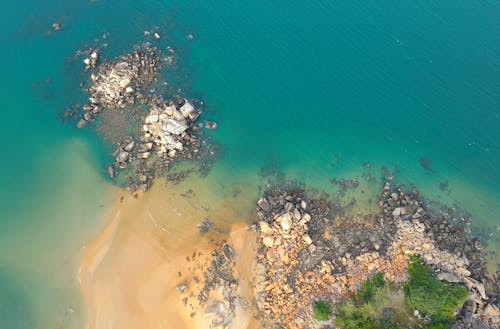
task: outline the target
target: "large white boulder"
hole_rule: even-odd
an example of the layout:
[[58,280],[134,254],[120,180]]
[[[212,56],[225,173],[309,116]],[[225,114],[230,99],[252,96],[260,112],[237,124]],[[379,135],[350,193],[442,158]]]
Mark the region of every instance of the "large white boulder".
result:
[[180,108],[181,113],[185,118],[190,117],[190,116],[195,110],[195,109],[192,104],[191,104],[187,102]]
[[176,110],[176,107],[173,105],[169,105],[171,106],[166,106],[164,109],[164,111],[167,115],[172,116]]
[[185,131],[188,127],[184,122],[175,120],[170,118],[164,126],[164,130],[165,130],[170,133],[176,135],[178,135]]
[[151,115],[147,116],[145,122],[146,124],[150,124],[158,122],[159,118],[160,117],[156,114]]

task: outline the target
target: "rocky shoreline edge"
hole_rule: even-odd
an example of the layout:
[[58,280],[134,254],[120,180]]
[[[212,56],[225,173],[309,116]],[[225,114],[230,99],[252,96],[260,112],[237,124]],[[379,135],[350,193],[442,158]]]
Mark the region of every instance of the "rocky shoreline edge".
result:
[[[407,190],[402,186],[385,183],[378,200],[379,212],[375,214],[345,217],[335,204],[326,200],[309,196],[304,187],[291,184],[268,188],[257,203],[256,212],[257,220],[248,228],[256,233],[257,247],[255,258],[256,267],[253,279],[253,299],[241,302],[242,297],[237,295],[238,279],[234,273],[235,255],[230,245],[224,242],[213,251],[210,263],[203,275],[204,288],[198,292],[198,300],[208,314],[216,314],[210,328],[231,328],[237,308],[243,306],[254,313],[262,328],[335,328],[335,309],[342,302],[348,300],[363,286],[363,282],[381,273],[393,284],[401,286],[408,281],[408,261],[414,255],[418,255],[439,280],[460,284],[468,289],[468,298],[456,314],[452,328],[498,328],[500,321],[499,301],[500,295],[499,272],[489,274],[480,241],[472,236],[461,218],[434,210],[427,206],[415,188]],[[313,303],[324,300],[331,306],[332,318],[327,321],[318,321],[314,319]],[[209,297],[211,291],[222,290],[224,298],[215,301]],[[415,309],[415,317],[425,322]],[[182,292],[184,282],[177,288]]]

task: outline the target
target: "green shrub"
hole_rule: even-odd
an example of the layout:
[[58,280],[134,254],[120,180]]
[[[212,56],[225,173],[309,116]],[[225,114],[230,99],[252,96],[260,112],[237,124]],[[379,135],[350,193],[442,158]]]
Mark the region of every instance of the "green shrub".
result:
[[331,309],[331,305],[326,302],[318,301],[313,304],[314,318],[319,321],[324,321],[330,319],[332,315]]
[[343,302],[337,306],[337,314],[335,322],[336,326],[343,329],[386,329],[405,328],[399,326],[389,319],[383,319],[383,310],[388,308],[392,309],[391,295],[394,289],[389,286],[387,286],[383,274],[378,274],[363,283],[361,289],[352,295],[352,300]]
[[442,325],[446,325],[446,321],[453,319],[455,311],[462,306],[466,299],[468,294],[467,289],[461,285],[442,282],[435,278],[430,268],[424,264],[418,256],[411,256],[409,266],[408,264],[409,281],[404,287],[407,304],[421,313],[430,317],[435,322],[442,322],[436,324],[435,329],[440,328],[450,328]]
[[359,290],[355,296],[355,299],[362,303],[365,302],[372,300],[377,290],[378,290],[384,287],[385,285],[384,275],[381,273],[375,275],[370,279],[364,282],[362,286],[363,286],[363,289]]
[[450,329],[452,328],[450,323],[448,322],[436,322],[429,325],[428,329]]
[[[452,284],[439,281],[433,274],[430,268],[425,265],[418,256],[412,256],[408,266],[409,282],[401,289],[385,281],[383,274],[377,274],[362,284],[361,290],[352,295],[351,300],[340,303],[337,307],[336,326],[342,329],[399,329],[413,327],[432,329],[450,329],[456,309],[462,306],[466,299],[468,293],[467,289],[457,284]],[[431,318],[431,324],[412,316],[415,309]]]
[[344,329],[371,329],[376,328],[377,324],[376,320],[373,319],[368,316],[367,315],[362,308],[358,307],[351,302],[346,302],[339,305],[337,309],[337,315],[335,323],[337,327]]

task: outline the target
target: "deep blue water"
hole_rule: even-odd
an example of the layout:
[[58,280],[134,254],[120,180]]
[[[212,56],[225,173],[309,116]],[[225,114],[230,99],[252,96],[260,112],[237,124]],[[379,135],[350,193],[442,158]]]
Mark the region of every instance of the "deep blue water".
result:
[[[0,244],[0,299],[0,323],[2,328],[40,328],[64,322],[67,304],[75,302],[62,291],[71,284],[72,267],[66,261],[77,251],[57,252],[61,247],[70,249],[91,236],[97,225],[100,206],[109,201],[105,179],[108,150],[92,132],[60,124],[58,117],[65,107],[85,100],[77,85],[83,78],[76,64],[68,60],[75,52],[104,33],[110,33],[108,59],[128,50],[143,39],[143,31],[157,27],[162,36],[159,47],[174,46],[180,60],[178,70],[165,78],[179,82],[183,95],[204,99],[206,106],[205,117],[219,122],[219,129],[210,134],[224,146],[224,154],[215,165],[213,174],[221,176],[222,184],[230,184],[236,176],[253,175],[264,166],[274,166],[291,178],[297,178],[319,188],[332,190],[331,179],[337,177],[362,179],[363,172],[372,174],[380,184],[380,167],[387,166],[400,182],[417,185],[426,195],[445,203],[456,203],[470,211],[478,224],[498,234],[500,203],[500,41],[498,37],[500,2],[496,1],[335,1],[301,1],[243,2],[225,0],[213,1],[62,1],[3,0],[0,5],[2,19],[0,60],[3,64],[1,79],[2,118],[0,124],[2,146]],[[419,163],[421,156],[430,159],[433,172],[426,171]],[[35,259],[44,259],[48,265],[42,270],[33,271]],[[51,24],[56,21],[63,23],[61,31],[50,33]],[[450,193],[439,190],[439,183],[448,181]],[[64,272],[61,283],[51,275]],[[363,169],[363,162],[371,162],[372,169]],[[33,291],[48,297],[46,304]],[[194,40],[186,39],[189,32],[195,36]]]

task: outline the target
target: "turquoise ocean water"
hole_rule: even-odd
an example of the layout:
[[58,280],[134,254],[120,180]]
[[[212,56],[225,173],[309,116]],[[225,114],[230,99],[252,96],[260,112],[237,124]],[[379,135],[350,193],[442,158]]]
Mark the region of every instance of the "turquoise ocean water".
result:
[[[216,120],[220,127],[211,135],[225,147],[211,174],[222,184],[231,185],[241,177],[256,175],[262,167],[278,169],[287,176],[335,193],[332,178],[358,178],[363,189],[370,187],[361,175],[370,173],[379,184],[384,165],[400,182],[417,185],[424,194],[445,204],[457,204],[470,212],[478,225],[498,236],[500,204],[500,47],[498,16],[500,9],[499,1],[307,1],[238,2],[234,1],[63,1],[3,0],[0,5],[2,23],[0,31],[2,72],[0,134],[2,146],[0,241],[0,328],[82,328],[82,312],[75,279],[80,248],[100,229],[103,206],[111,202],[111,187],[105,176],[109,150],[92,132],[61,124],[58,118],[65,107],[84,100],[78,85],[84,76],[69,59],[76,51],[104,33],[110,33],[108,58],[130,50],[134,44],[143,40],[143,31],[157,27],[162,37],[159,46],[173,45],[180,59],[179,68],[165,77],[180,84],[183,94],[205,100],[206,118]],[[422,157],[430,159],[432,172],[424,169],[418,161]],[[62,31],[49,33],[54,21],[62,22]],[[439,189],[442,182],[449,183],[446,192]],[[363,162],[371,162],[371,169],[363,168]],[[196,37],[188,41],[189,32]]]

